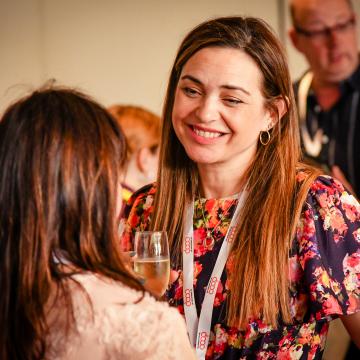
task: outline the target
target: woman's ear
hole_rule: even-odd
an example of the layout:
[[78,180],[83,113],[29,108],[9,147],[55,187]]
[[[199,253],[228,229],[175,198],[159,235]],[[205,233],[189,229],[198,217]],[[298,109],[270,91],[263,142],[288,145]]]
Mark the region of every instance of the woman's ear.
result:
[[274,127],[283,116],[287,113],[288,109],[288,102],[289,102],[288,98],[278,97],[273,103],[270,109],[269,110],[269,119],[267,131]]

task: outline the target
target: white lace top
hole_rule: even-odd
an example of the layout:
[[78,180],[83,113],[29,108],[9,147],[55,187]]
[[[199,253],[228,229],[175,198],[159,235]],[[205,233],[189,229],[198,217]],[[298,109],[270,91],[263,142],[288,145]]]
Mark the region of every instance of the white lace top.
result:
[[[75,325],[69,336],[65,339],[65,315],[60,311],[63,307],[58,303],[56,307],[57,311],[52,311],[49,316],[51,327],[51,332],[47,338],[48,350],[47,359],[85,360],[120,359],[128,360],[195,359],[195,355],[189,344],[184,321],[177,310],[171,308],[165,303],[158,302],[147,294],[140,302],[134,303],[141,297],[140,293],[118,282],[90,273],[74,275],[73,278],[83,286],[87,294],[78,287],[75,283],[71,285],[74,310]],[[92,307],[88,304],[91,299]]]

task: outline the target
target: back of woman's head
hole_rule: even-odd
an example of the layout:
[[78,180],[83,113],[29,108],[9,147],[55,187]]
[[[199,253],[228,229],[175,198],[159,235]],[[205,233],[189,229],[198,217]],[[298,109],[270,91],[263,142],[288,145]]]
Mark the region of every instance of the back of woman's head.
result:
[[115,120],[98,104],[83,94],[69,89],[52,88],[37,91],[15,103],[5,113],[0,123],[0,285],[2,292],[0,303],[2,330],[0,338],[0,358],[42,358],[44,349],[43,336],[46,329],[44,306],[50,295],[50,288],[65,276],[61,271],[58,262],[64,260],[73,264],[77,269],[95,271],[123,281],[134,287],[138,287],[135,280],[129,277],[120,260],[117,250],[117,203],[121,169],[126,156],[125,139]]

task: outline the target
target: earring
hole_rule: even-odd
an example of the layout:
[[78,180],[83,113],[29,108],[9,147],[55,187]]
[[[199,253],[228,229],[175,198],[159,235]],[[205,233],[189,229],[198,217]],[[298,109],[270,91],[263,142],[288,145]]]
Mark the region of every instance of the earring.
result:
[[[267,130],[265,131],[261,131],[259,135],[259,140],[262,145],[265,146],[270,142],[271,136],[269,131]],[[266,139],[264,141],[263,137],[265,133],[265,135]]]

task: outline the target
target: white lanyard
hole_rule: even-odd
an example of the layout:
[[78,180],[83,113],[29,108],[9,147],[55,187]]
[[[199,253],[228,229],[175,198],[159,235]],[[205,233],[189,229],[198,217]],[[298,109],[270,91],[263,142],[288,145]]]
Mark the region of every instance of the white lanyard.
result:
[[313,73],[309,71],[304,76],[301,80],[299,84],[298,93],[298,108],[300,124],[300,129],[302,136],[303,144],[307,154],[313,157],[317,157],[320,153],[322,148],[323,136],[323,130],[320,128],[317,129],[313,139],[311,137],[307,128],[306,122],[307,104],[307,99],[313,78]]
[[244,190],[239,196],[237,205],[228,230],[222,244],[206,290],[204,299],[201,308],[199,320],[198,317],[195,302],[193,283],[194,279],[194,246],[193,225],[194,203],[188,205],[186,210],[185,225],[185,235],[183,241],[183,299],[185,316],[188,334],[191,343],[196,349],[196,353],[199,360],[205,359],[205,356],[209,340],[214,300],[220,279],[228,257],[235,234],[238,223],[238,216],[244,202],[246,192]]

